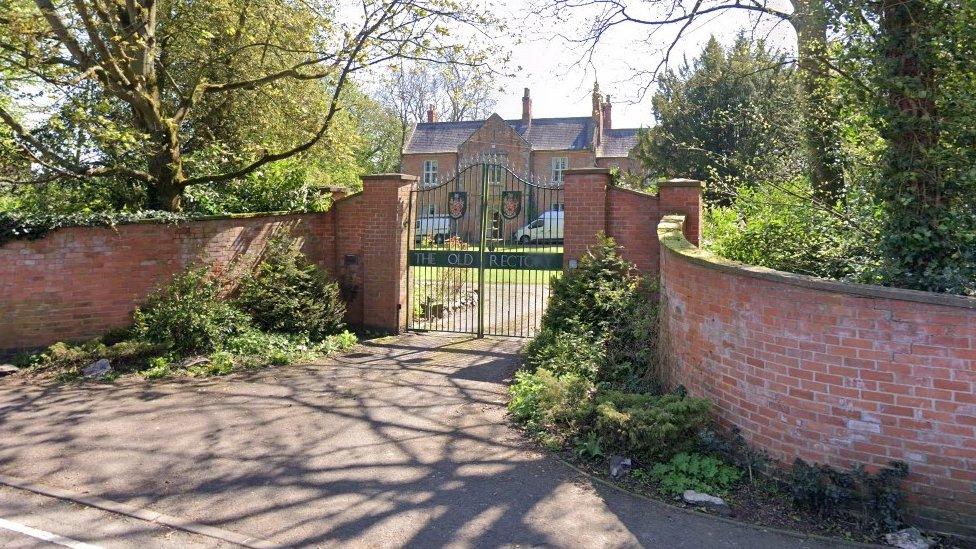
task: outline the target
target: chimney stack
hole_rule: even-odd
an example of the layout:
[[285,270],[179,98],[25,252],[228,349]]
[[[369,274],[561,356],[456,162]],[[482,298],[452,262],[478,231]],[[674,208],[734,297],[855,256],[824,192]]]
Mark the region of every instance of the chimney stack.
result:
[[522,122],[527,124],[531,122],[532,115],[531,114],[531,108],[532,104],[530,96],[530,91],[527,86],[524,90],[524,94],[522,100]]
[[612,111],[612,107],[610,99],[610,95],[608,94],[605,101],[602,106],[602,118],[603,128],[607,130],[612,129],[612,122],[611,117]]
[[595,80],[592,95],[592,111],[591,115],[594,127],[594,144],[598,149],[602,144],[602,138],[604,125],[603,116],[604,109],[603,108],[602,96],[599,90],[598,81]]
[[434,108],[432,104],[428,106],[427,115],[427,122],[430,123],[436,122],[436,114]]

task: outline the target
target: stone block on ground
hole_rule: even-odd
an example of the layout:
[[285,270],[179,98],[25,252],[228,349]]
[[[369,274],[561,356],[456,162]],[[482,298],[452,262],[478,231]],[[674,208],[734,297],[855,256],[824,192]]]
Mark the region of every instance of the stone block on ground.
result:
[[731,509],[723,499],[717,496],[712,495],[691,490],[685,490],[682,495],[682,499],[685,503],[706,509],[721,515],[726,516],[731,515]]
[[911,527],[892,533],[885,534],[885,541],[890,545],[902,549],[929,549],[935,545],[935,541],[925,537],[919,529],[915,527]]
[[110,360],[102,358],[87,366],[82,370],[83,376],[87,378],[96,378],[104,376],[112,371]]

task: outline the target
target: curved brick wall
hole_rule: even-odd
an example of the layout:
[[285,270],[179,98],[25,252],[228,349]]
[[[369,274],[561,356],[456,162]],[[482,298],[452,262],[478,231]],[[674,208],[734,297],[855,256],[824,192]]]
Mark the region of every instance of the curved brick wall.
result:
[[787,466],[796,457],[841,468],[857,464],[884,465],[890,460],[903,460],[911,466],[906,488],[918,524],[938,530],[976,537],[976,360],[976,299],[830,281],[730,262],[698,249],[682,237],[683,216],[666,216],[657,228],[661,244],[662,354],[665,371],[673,385],[684,384],[691,394],[711,399],[721,424],[738,426],[747,440]]

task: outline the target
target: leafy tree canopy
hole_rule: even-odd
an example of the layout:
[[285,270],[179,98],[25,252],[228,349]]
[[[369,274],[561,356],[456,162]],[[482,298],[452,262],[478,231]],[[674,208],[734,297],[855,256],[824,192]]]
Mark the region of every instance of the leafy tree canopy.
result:
[[772,179],[786,180],[803,169],[801,114],[796,99],[798,91],[795,72],[782,55],[773,52],[762,42],[753,43],[741,35],[731,47],[723,48],[713,37],[699,56],[676,71],[668,71],[661,78],[652,102],[656,125],[641,134],[636,155],[652,176],[674,176],[689,177],[707,182],[707,198],[710,202],[727,203],[738,187]]
[[[377,111],[360,93],[348,93],[353,77],[363,70],[399,59],[447,60],[460,64],[486,65],[490,56],[460,35],[478,33],[487,37],[496,26],[495,20],[471,5],[444,0],[363,0],[357,8],[338,2],[289,3],[278,0],[219,0],[204,2],[139,0],[122,4],[108,0],[85,0],[57,5],[49,0],[0,0],[4,31],[0,35],[0,68],[4,91],[14,101],[0,107],[0,117],[17,149],[34,165],[29,173],[7,174],[7,184],[77,181],[141,191],[150,206],[165,209],[182,209],[184,190],[199,185],[222,185],[241,180],[282,160],[300,157],[313,164],[342,164],[345,158],[371,163],[390,163],[381,145],[389,139],[376,129],[383,126],[363,115]],[[373,126],[360,143],[351,143],[349,128]],[[338,180],[352,180],[339,169]]]

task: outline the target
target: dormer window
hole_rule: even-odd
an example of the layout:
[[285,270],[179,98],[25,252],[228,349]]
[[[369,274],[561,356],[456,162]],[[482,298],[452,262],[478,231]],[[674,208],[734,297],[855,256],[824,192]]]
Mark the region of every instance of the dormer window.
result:
[[437,182],[438,164],[437,160],[430,159],[423,162],[422,183],[425,186],[434,186]]

